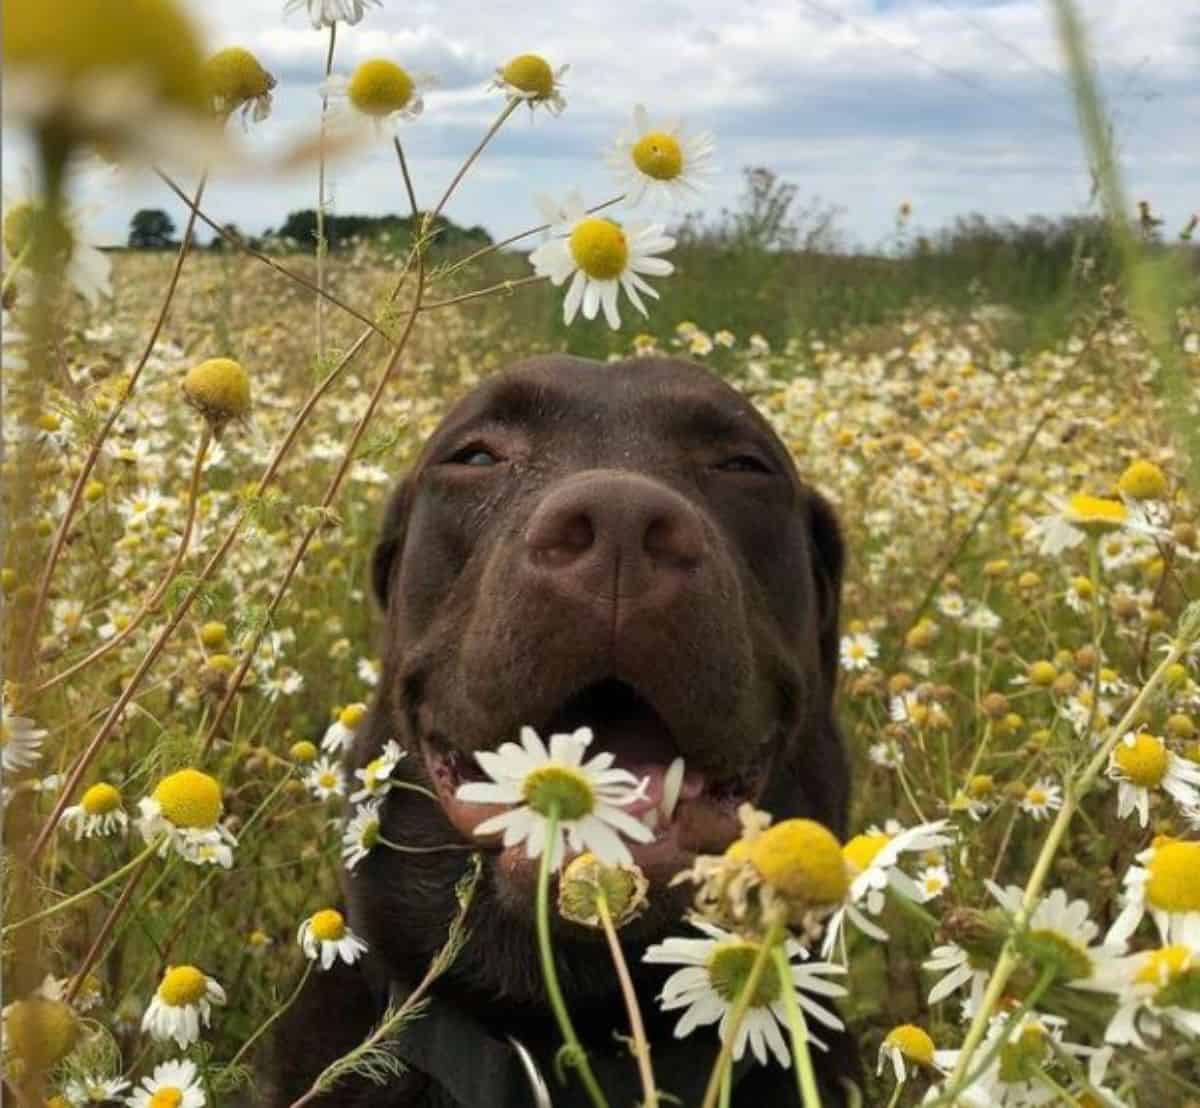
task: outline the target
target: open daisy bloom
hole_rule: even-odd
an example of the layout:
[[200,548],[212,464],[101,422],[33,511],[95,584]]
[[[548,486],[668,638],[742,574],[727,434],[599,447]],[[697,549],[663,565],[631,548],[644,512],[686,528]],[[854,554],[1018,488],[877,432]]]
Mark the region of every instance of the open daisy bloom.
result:
[[[646,844],[655,838],[652,830],[636,816],[656,804],[648,795],[649,778],[638,781],[630,771],[614,767],[615,754],[604,751],[585,762],[584,755],[594,736],[589,728],[551,735],[548,747],[531,727],[521,730],[521,743],[505,743],[496,751],[477,751],[474,757],[491,782],[466,782],[457,788],[454,799],[461,813],[484,816],[477,806],[505,806],[507,810],[475,822],[472,831],[478,838],[503,834],[503,846],[508,849],[524,843],[528,858],[536,859],[549,849],[551,869],[557,870],[562,863],[565,841],[576,854],[588,850],[604,862],[629,864],[634,860],[621,836]],[[558,822],[553,843],[547,843],[547,817],[556,810]]]
[[346,706],[339,711],[337,717],[325,732],[321,743],[322,749],[331,753],[340,753],[346,750],[353,740],[358,728],[365,716],[367,709],[365,704],[358,702]]
[[287,0],[284,6],[285,14],[307,9],[314,30],[330,27],[337,22],[343,22],[349,25],[355,25],[363,19],[368,6],[379,6],[382,0]]
[[1157,788],[1166,792],[1185,810],[1200,806],[1200,766],[1175,754],[1167,748],[1162,739],[1143,731],[1127,733],[1111,752],[1107,773],[1109,777],[1118,782],[1118,815],[1123,818],[1136,811],[1141,827],[1148,826],[1150,791]]
[[41,743],[48,732],[44,729],[37,728],[33,720],[22,716],[11,714],[6,703],[0,723],[0,757],[5,772],[10,773],[29,768],[41,758]]
[[[719,1021],[718,1034],[724,1042],[733,1010],[759,953],[759,945],[695,917],[691,921],[707,938],[671,938],[650,947],[642,958],[646,963],[684,966],[668,978],[659,997],[663,1010],[686,1009],[674,1030],[677,1038],[685,1037],[697,1028]],[[768,1050],[783,1067],[789,1067],[792,1055],[781,1028],[788,1028],[780,979],[772,969],[762,976],[733,1044],[733,1059],[741,1059],[748,1043],[760,1065],[768,1061]],[[840,1031],[844,1025],[835,1013],[812,997],[834,998],[846,995],[846,988],[825,978],[845,974],[843,967],[827,963],[802,961],[805,949],[791,939],[785,941],[797,1001],[809,1021]],[[826,1045],[810,1030],[809,1041],[824,1050]]]
[[386,59],[376,58],[361,62],[349,78],[336,75],[329,77],[320,86],[321,96],[343,101],[351,114],[373,123],[378,128],[386,122],[393,124],[416,119],[422,112],[424,105],[421,92],[433,82],[428,77],[416,77],[397,64]]
[[79,804],[66,808],[61,818],[62,825],[73,831],[76,840],[86,837],[124,832],[128,824],[128,817],[122,807],[122,799],[119,790],[109,783],[100,782],[86,790]]
[[360,804],[351,818],[347,821],[342,834],[342,844],[343,862],[348,870],[352,870],[362,861],[378,842],[380,831],[380,820],[379,811],[382,799],[375,799]]
[[1178,921],[1200,921],[1200,842],[1187,842],[1159,836],[1150,847],[1136,856],[1139,865],[1131,865],[1123,880],[1123,908],[1111,927],[1105,941],[1109,944],[1124,943],[1132,936],[1147,913],[1152,917],[1161,940],[1166,941],[1171,926]]
[[195,1063],[186,1058],[162,1063],[156,1066],[151,1076],[142,1079],[141,1087],[135,1090],[128,1099],[129,1108],[205,1108],[207,1098]]
[[87,1076],[67,1082],[65,1094],[71,1105],[104,1104],[119,1097],[130,1085],[129,1081],[123,1078],[105,1078],[94,1076]]
[[386,795],[392,786],[391,774],[405,754],[394,740],[390,740],[385,746],[382,754],[368,763],[364,768],[355,770],[355,775],[362,783],[362,787],[350,795],[350,800],[355,803],[375,797]]
[[881,1044],[877,1062],[877,1074],[882,1072],[885,1062],[890,1062],[896,1082],[901,1083],[907,1079],[907,1065],[912,1064],[922,1067],[931,1067],[935,1065],[936,1050],[934,1041],[924,1029],[911,1023],[893,1027]]
[[333,909],[324,909],[303,921],[299,929],[297,938],[307,958],[311,960],[320,960],[321,968],[327,970],[339,958],[348,965],[353,964],[367,949],[366,943],[351,931],[341,913]]
[[147,843],[164,836],[160,854],[172,846],[185,859],[196,864],[218,864],[228,869],[232,864],[232,848],[237,845],[236,837],[219,821],[223,807],[221,787],[214,777],[194,769],[185,769],[162,778],[151,796],[140,799],[138,829]]
[[562,79],[570,66],[564,65],[554,70],[544,58],[536,54],[529,53],[516,56],[496,70],[496,76],[490,87],[504,91],[510,100],[523,101],[529,105],[531,112],[540,105],[555,116],[565,109],[566,103],[562,93]]
[[633,224],[623,227],[608,218],[588,215],[581,196],[573,191],[560,209],[550,206],[551,238],[529,254],[536,274],[548,277],[556,288],[571,280],[563,305],[565,323],[569,325],[581,309],[586,319],[594,319],[602,307],[610,328],[619,329],[618,295],[622,289],[639,312],[648,315],[640,295],[659,296],[641,275],[669,276],[675,266],[656,255],[674,248],[675,240],[666,235],[661,224]]
[[646,108],[639,103],[633,110],[632,129],[621,134],[606,159],[625,191],[627,204],[636,205],[648,197],[652,202],[663,201],[677,205],[699,192],[707,176],[712,172],[711,159],[715,144],[709,132],[690,134],[680,120],[672,120],[660,127],[652,127]]
[[1056,511],[1039,519],[1028,529],[1027,536],[1038,541],[1040,553],[1053,558],[1082,543],[1089,534],[1095,536],[1118,530],[1123,530],[1152,537],[1162,535],[1161,529],[1154,527],[1139,507],[1119,500],[1082,494],[1074,494],[1066,501],[1054,497],[1048,498]]
[[209,1026],[212,1005],[224,1005],[225,993],[217,982],[192,965],[170,966],[166,971],[154,996],[143,1017],[142,1028],[158,1041],[174,1040],[181,1050],[198,1040],[201,1026]]

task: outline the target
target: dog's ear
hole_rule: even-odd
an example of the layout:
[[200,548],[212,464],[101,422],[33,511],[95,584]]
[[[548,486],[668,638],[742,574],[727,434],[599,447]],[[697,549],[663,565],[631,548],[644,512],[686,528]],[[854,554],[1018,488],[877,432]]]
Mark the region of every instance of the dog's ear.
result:
[[831,690],[838,671],[840,604],[845,558],[845,548],[840,526],[833,508],[826,499],[816,492],[810,491],[808,497],[809,525],[813,554],[813,570],[815,574],[820,612],[820,640],[822,671]]
[[387,610],[389,587],[394,566],[404,547],[412,495],[412,481],[406,478],[393,490],[385,513],[380,539],[372,553],[371,570],[372,588],[377,601],[382,609]]

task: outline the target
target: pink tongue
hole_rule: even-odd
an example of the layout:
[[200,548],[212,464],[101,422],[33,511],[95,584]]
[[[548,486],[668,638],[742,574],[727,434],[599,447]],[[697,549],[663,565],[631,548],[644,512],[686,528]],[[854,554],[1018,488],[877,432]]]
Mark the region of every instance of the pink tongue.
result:
[[[629,771],[639,782],[644,778],[646,782],[644,797],[624,806],[623,810],[637,816],[662,806],[666,776],[669,766],[661,763],[640,764],[619,759],[615,767]],[[686,768],[679,792],[679,799],[694,799],[702,793],[704,786],[704,778],[700,772]]]

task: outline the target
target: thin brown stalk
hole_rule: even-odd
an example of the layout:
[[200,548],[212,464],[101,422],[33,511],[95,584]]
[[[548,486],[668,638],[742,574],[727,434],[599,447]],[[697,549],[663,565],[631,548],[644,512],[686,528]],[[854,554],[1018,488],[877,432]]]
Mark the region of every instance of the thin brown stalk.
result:
[[430,216],[431,224],[441,214],[456,188],[496,133],[522,102],[516,98],[508,101],[488,130],[462,164],[448,185]]
[[106,441],[134,390],[156,344],[167,317],[193,237],[197,210],[207,183],[207,173],[200,177],[193,202],[181,193],[189,204],[189,215],[159,312],[143,351],[122,393],[93,442],[72,488],[65,511],[52,541],[29,620],[25,650],[27,659],[32,659],[37,640],[37,632],[49,593],[55,569],[64,547],[85,488]]
[[597,899],[597,908],[613,962],[629,1019],[634,1052],[637,1063],[643,1094],[642,1108],[656,1108],[659,1102],[657,1089],[650,1056],[650,1050],[637,997],[605,897],[602,893]]
[[424,305],[420,310],[424,312],[443,308],[469,301],[500,293],[509,293],[519,288],[547,281],[548,277],[539,274],[515,280],[507,280],[494,285],[439,301],[435,301]]
[[[318,199],[316,213],[316,251],[317,297],[315,302],[317,357],[322,358],[325,350],[324,277],[326,246],[324,230],[325,214],[326,132],[328,97],[322,94],[319,129],[318,168]],[[329,39],[325,70],[325,80],[329,80],[331,74],[336,41],[337,20],[329,23]]]
[[45,692],[78,673],[126,641],[137,629],[149,614],[155,610],[172,582],[177,576],[187,555],[197,512],[200,480],[204,461],[212,440],[211,429],[206,422],[194,462],[188,490],[187,515],[179,546],[165,575],[125,628],[97,648],[83,659],[37,686],[33,691],[37,694]]

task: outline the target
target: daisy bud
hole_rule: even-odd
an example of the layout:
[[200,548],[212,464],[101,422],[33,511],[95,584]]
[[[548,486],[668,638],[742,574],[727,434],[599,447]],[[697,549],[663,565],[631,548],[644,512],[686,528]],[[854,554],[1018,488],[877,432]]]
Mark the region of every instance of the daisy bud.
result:
[[1162,499],[1167,493],[1167,479],[1161,468],[1154,463],[1144,459],[1138,459],[1128,466],[1117,481],[1117,489],[1123,494],[1133,499],[1142,500]]
[[198,770],[187,768],[164,777],[156,787],[152,795],[160,807],[163,817],[175,826],[182,828],[209,828],[216,824],[220,816],[223,804],[221,787],[215,778]]
[[307,740],[302,740],[293,744],[289,749],[289,754],[293,760],[301,764],[308,764],[316,760],[319,752],[315,744]]
[[1058,675],[1058,671],[1052,662],[1041,660],[1033,663],[1028,667],[1027,676],[1030,684],[1044,688],[1052,686]]
[[1042,583],[1041,578],[1038,574],[1032,571],[1025,571],[1018,577],[1017,584],[1018,588],[1023,591],[1031,591],[1037,589]]
[[69,1054],[75,1043],[79,1029],[74,1012],[62,1001],[34,996],[14,1003],[5,1011],[4,1022],[5,1050],[24,1066],[25,1072],[41,1073],[49,1069]]
[[214,434],[219,434],[231,419],[243,420],[250,410],[250,387],[248,375],[238,362],[227,358],[214,358],[203,362],[189,370],[182,385],[186,399],[209,421]]
[[648,880],[636,865],[605,864],[588,851],[570,861],[559,881],[559,913],[564,919],[592,928],[600,927],[599,899],[603,897],[614,926],[618,929],[641,914],[647,903]]
[[998,692],[993,692],[986,695],[981,702],[981,709],[986,716],[993,720],[1002,720],[1008,712],[1009,702],[1003,694]]
[[1168,734],[1175,738],[1187,740],[1193,738],[1196,734],[1196,726],[1190,717],[1181,713],[1175,713],[1168,717],[1165,723],[1165,728]]
[[848,891],[849,879],[841,848],[835,836],[824,826],[812,820],[790,819],[768,828],[750,844],[748,858],[760,875],[782,895],[818,906],[840,903]]
[[206,623],[200,628],[199,637],[203,646],[209,650],[220,651],[227,645],[227,631],[225,623],[211,621]]

